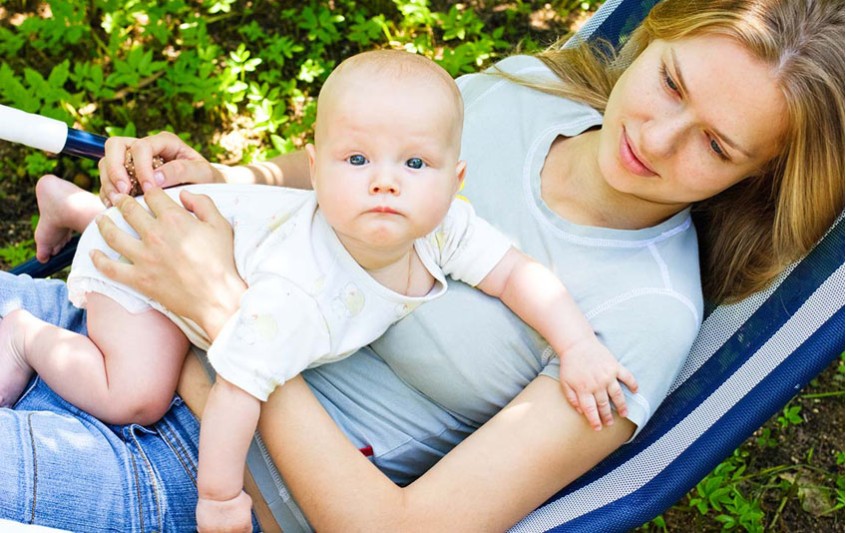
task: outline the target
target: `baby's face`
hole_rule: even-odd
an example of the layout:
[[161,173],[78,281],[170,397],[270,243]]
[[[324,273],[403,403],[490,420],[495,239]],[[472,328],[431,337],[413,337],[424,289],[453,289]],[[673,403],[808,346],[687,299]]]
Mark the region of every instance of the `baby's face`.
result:
[[328,99],[321,97],[315,148],[309,147],[313,181],[321,209],[325,217],[346,244],[352,240],[359,246],[387,251],[407,248],[414,240],[431,232],[443,219],[463,177],[463,164],[458,161],[460,146],[460,119],[448,101],[449,93],[430,81],[387,79],[375,80],[352,76],[343,80],[343,90],[334,91]]

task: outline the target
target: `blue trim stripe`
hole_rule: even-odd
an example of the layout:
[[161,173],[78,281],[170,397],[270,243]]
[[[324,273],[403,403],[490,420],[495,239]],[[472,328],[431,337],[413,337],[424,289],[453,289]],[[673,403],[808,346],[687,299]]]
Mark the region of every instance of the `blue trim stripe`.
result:
[[[843,264],[844,222],[842,218],[823,241],[801,262],[793,270],[773,293],[723,346],[692,376],[662,403],[650,422],[633,442],[621,448],[592,470],[555,496],[552,500],[577,490],[613,470],[636,454],[648,447],[664,435],[669,427],[673,427],[696,407],[755,353],[772,335],[778,331],[822,283]],[[838,356],[843,349],[841,344],[839,349],[819,355],[829,361]]]
[[782,363],[749,392],[653,480],[632,493],[612,503],[552,529],[552,531],[585,532],[627,531],[644,523],[678,501],[686,491],[679,493],[679,488],[691,487],[704,477],[725,457],[740,445],[753,431],[764,423],[831,362],[830,353],[840,354],[844,343],[844,309],[843,306]]
[[593,40],[600,39],[618,45],[621,35],[627,35],[637,27],[651,9],[657,4],[660,0],[642,0],[638,2],[623,0],[607,0],[583,27],[579,32],[580,38]]

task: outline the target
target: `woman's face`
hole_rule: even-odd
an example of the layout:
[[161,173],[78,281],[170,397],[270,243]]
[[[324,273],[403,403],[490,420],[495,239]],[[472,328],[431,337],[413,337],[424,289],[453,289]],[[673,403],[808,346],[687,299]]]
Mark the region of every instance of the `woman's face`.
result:
[[682,208],[691,203],[708,198],[753,175],[779,153],[787,122],[786,104],[769,67],[751,56],[743,47],[727,36],[706,35],[674,41],[653,41],[619,79],[610,96],[600,137],[599,165],[606,182],[617,191],[666,206]]

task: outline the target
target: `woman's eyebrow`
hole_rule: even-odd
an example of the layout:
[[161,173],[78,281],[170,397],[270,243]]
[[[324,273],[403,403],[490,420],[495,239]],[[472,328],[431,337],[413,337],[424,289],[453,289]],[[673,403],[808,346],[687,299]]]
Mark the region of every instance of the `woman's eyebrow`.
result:
[[[740,153],[749,159],[753,159],[755,157],[750,152],[744,149],[737,143],[733,141],[727,136],[712,126],[711,128],[715,135],[719,137],[724,143],[734,150]],[[685,84],[684,79],[680,65],[674,49],[670,49],[670,53],[672,60],[672,67],[676,76],[677,82],[683,93],[690,94],[690,93]]]

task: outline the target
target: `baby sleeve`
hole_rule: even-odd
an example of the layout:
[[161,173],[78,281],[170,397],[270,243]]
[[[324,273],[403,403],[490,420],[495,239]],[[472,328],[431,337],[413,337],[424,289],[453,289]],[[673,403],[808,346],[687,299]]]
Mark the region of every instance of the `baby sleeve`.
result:
[[208,350],[208,359],[218,374],[260,400],[264,402],[274,389],[320,359],[329,355],[331,344],[325,318],[313,297],[288,279],[270,274],[264,274],[256,277],[242,297],[238,311],[228,320]]
[[438,228],[428,236],[427,243],[438,264],[445,273],[472,286],[478,285],[503,257],[512,245],[508,238],[482,218],[477,216],[469,202],[462,200],[454,200],[444,220]]

